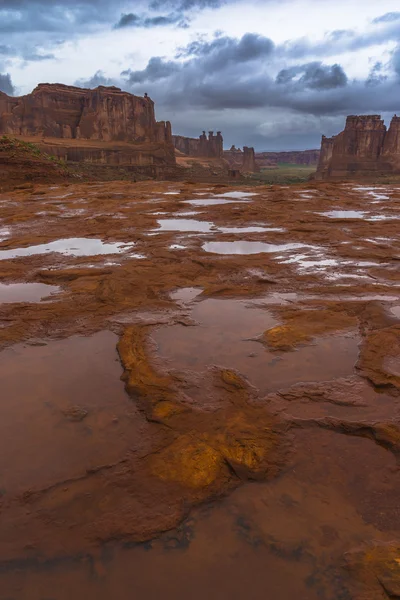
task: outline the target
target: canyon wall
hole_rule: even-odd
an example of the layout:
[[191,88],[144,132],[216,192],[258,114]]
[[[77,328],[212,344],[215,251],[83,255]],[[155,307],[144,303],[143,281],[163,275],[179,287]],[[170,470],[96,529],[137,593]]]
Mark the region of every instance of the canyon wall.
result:
[[213,131],[209,131],[208,138],[205,131],[197,138],[191,138],[175,135],[172,136],[173,143],[176,149],[184,155],[202,158],[223,158],[223,138],[220,131],[215,136]]
[[114,157],[114,163],[134,165],[175,164],[175,155],[170,122],[156,122],[155,116],[154,103],[148,96],[140,97],[122,91],[118,88],[100,86],[93,90],[58,84],[40,84],[30,94],[20,97],[10,97],[0,91],[0,133],[34,141],[40,145],[50,145],[55,155],[70,160],[106,163]]
[[256,153],[256,162],[259,167],[265,167],[276,166],[279,164],[291,164],[313,166],[318,164],[320,153],[319,149],[311,149],[313,150],[274,152],[262,152]]
[[364,178],[370,176],[400,174],[400,118],[395,115],[392,120],[388,131],[380,115],[347,116],[345,130],[330,139],[322,135],[320,158],[316,175],[316,179],[328,179],[335,180],[357,178]]

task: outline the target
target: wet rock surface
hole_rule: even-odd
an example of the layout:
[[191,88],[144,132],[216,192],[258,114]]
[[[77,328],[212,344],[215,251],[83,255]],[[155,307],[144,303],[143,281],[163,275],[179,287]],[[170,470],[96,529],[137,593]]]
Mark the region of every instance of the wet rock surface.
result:
[[[0,229],[8,232],[0,240],[0,284],[53,285],[57,293],[42,301],[0,303],[0,377],[2,384],[0,439],[0,597],[36,600],[44,598],[128,598],[131,593],[148,598],[225,597],[238,598],[374,599],[398,596],[400,404],[399,238],[400,190],[386,185],[378,201],[362,188],[350,185],[308,184],[307,191],[301,187],[230,188],[183,184],[114,182],[109,184],[38,186],[1,195]],[[269,247],[267,252],[217,254],[203,249],[206,244],[251,242],[253,249]],[[179,227],[180,216],[192,200],[211,200],[196,207],[196,220],[205,227]],[[363,218],[337,220],[323,214],[333,210],[390,215],[386,221]],[[66,247],[60,240],[89,240],[84,253],[72,242]],[[160,213],[175,226],[160,230]],[[28,252],[32,246],[46,250],[40,254]]]

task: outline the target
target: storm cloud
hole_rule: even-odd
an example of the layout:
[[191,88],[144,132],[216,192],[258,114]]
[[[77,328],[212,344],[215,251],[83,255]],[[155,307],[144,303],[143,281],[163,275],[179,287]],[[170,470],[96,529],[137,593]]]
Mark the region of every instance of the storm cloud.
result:
[[9,95],[14,95],[15,90],[13,85],[12,82],[10,74],[1,74],[0,72],[0,91],[5,93]]

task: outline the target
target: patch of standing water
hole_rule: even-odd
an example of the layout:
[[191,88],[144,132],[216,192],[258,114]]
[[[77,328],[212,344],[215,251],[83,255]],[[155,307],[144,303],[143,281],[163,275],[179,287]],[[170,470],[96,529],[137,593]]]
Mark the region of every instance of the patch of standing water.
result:
[[301,382],[322,381],[351,375],[358,356],[358,338],[347,335],[338,335],[320,338],[314,343],[290,353],[280,353],[270,352],[261,344],[254,340],[266,330],[278,324],[275,318],[267,311],[256,307],[249,302],[236,300],[207,299],[194,305],[190,316],[200,325],[188,328],[182,325],[162,326],[151,334],[157,345],[159,354],[167,363],[168,367],[181,371],[186,369],[198,372],[206,372],[208,368],[215,365],[236,370],[243,375],[264,394]]
[[212,198],[208,199],[199,199],[187,200],[183,202],[187,203],[197,207],[221,205],[240,202],[242,203],[246,202],[246,199],[241,200],[237,200],[234,198],[227,199],[221,198]]
[[197,211],[189,211],[185,212],[181,212],[175,213],[177,217],[181,217],[192,216],[197,216],[202,213],[200,213]]
[[24,302],[31,303],[39,302],[50,295],[60,291],[60,287],[37,283],[28,283],[6,284],[0,283],[0,304]]
[[127,244],[119,242],[115,243],[106,243],[99,239],[83,238],[68,238],[34,246],[30,246],[25,248],[18,248],[0,251],[0,260],[4,260],[36,255],[40,255],[55,252],[70,256],[87,256],[109,254],[118,254],[126,251],[132,248],[134,244]]
[[243,255],[263,253],[273,253],[296,249],[305,247],[305,245],[300,243],[282,244],[270,244],[262,242],[242,241],[235,242],[207,242],[202,245],[203,249],[207,252],[219,254],[232,254],[230,255],[238,254]]
[[248,227],[218,227],[218,231],[228,234],[254,233],[269,232],[273,231],[274,232],[281,232],[285,230],[282,228],[267,227],[255,226],[250,226]]
[[186,249],[186,246],[185,246],[178,244],[173,244],[169,246],[169,249],[174,250],[181,250]]
[[205,221],[200,221],[192,219],[165,219],[158,221],[159,226],[162,231],[171,231],[194,232],[205,232],[207,233],[212,231],[214,226],[213,223]]
[[258,195],[258,194],[254,192],[234,191],[230,191],[232,192],[228,192],[220,194],[215,194],[216,199],[217,198],[233,198],[244,199],[249,197]]
[[400,319],[400,305],[396,306],[391,307],[390,312],[396,317]]
[[344,218],[353,219],[359,218],[364,220],[366,213],[362,211],[348,210],[334,210],[325,212],[321,213],[318,213],[324,216],[326,216],[330,218],[336,218],[340,219]]
[[190,287],[186,288],[181,288],[175,291],[170,294],[171,299],[180,302],[185,303],[191,301],[202,293],[202,288]]
[[0,242],[5,240],[9,238],[11,234],[10,230],[6,228],[0,228]]

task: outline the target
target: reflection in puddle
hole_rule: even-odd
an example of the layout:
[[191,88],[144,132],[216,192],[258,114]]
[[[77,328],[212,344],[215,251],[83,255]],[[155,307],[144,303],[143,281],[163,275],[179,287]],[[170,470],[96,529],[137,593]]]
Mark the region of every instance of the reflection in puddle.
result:
[[175,291],[170,294],[171,299],[177,301],[185,303],[185,302],[189,302],[195,298],[203,292],[202,288],[191,287],[187,288],[182,288]]
[[347,218],[351,219],[356,218],[364,219],[366,214],[366,213],[362,211],[350,210],[333,210],[331,211],[324,212],[319,214],[326,216],[330,218]]
[[[18,489],[40,488],[53,482],[85,474],[87,469],[118,460],[133,446],[140,437],[138,431],[143,421],[138,417],[135,407],[126,394],[120,377],[122,371],[116,350],[117,336],[110,332],[104,331],[89,337],[74,336],[68,339],[35,346],[16,345],[1,352],[0,371],[1,390],[0,451],[0,471],[2,475],[1,487],[8,492]],[[70,420],[78,414],[83,417],[77,421]],[[69,415],[73,407],[79,407],[79,411],[75,410]]]
[[270,244],[262,242],[242,241],[235,242],[207,242],[203,244],[203,249],[207,252],[222,254],[244,254],[272,253],[302,248],[306,246],[300,243],[282,244]]
[[209,367],[215,365],[239,371],[243,375],[264,394],[301,382],[323,381],[352,374],[358,354],[358,338],[347,335],[321,337],[314,343],[293,352],[279,354],[267,351],[262,344],[254,340],[266,330],[276,325],[277,321],[270,313],[244,301],[231,300],[208,299],[194,305],[191,316],[200,325],[188,328],[181,325],[163,326],[153,332],[152,336],[157,344],[159,355],[168,362],[168,369],[187,370],[203,372]]
[[5,228],[0,228],[0,242],[5,240],[9,238],[11,236],[11,232],[9,229]]
[[0,304],[7,303],[28,302],[38,302],[50,295],[50,294],[57,293],[60,289],[60,287],[37,283],[0,284]]
[[205,221],[200,221],[192,219],[166,219],[162,220],[159,220],[158,223],[161,230],[166,231],[198,232],[211,232],[214,226],[213,223]]
[[124,252],[134,246],[134,244],[125,244],[120,242],[114,243],[105,243],[101,240],[97,239],[83,238],[67,238],[39,245],[0,251],[0,260],[11,259],[28,256],[45,254],[55,252],[71,256],[87,256],[107,254],[115,254]]
[[246,200],[235,200],[235,198],[228,199],[220,198],[213,198],[209,199],[196,199],[184,201],[186,203],[190,204],[194,206],[202,207],[203,206],[213,206],[218,205],[229,204],[235,202],[246,202]]
[[266,227],[256,226],[251,226],[247,227],[219,227],[218,230],[223,233],[232,234],[250,233],[273,232],[281,232],[285,230],[282,228]]
[[258,195],[257,193],[253,192],[233,191],[229,191],[231,192],[227,192],[220,194],[219,194],[214,195],[218,198],[234,198],[243,199],[249,197]]

